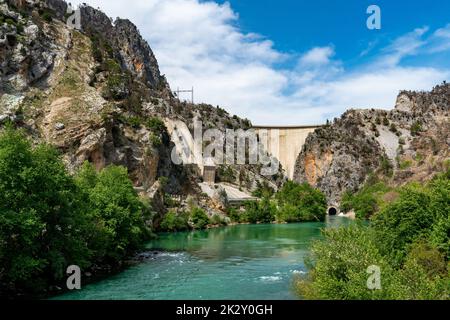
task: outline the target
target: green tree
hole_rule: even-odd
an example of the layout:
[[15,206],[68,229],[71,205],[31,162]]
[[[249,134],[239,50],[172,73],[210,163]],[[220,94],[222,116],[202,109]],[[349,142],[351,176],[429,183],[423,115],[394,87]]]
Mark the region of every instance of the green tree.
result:
[[[298,184],[289,180],[276,195],[279,207],[282,212],[289,213],[289,217],[285,219],[291,220],[293,219],[297,221],[323,221],[326,216],[327,203],[326,198],[322,192],[313,188],[308,183]],[[297,209],[298,213],[293,215],[293,206]]]
[[194,208],[193,208],[190,214],[191,219],[195,229],[204,229],[209,223],[210,225],[210,220],[205,211],[200,208],[196,207]]
[[99,234],[93,241],[95,244],[97,259],[106,259],[114,262],[122,259],[135,250],[139,248],[143,242],[148,237],[149,232],[144,223],[144,217],[145,207],[139,199],[128,176],[126,168],[118,166],[111,166],[107,167],[97,174],[95,174],[91,164],[86,163],[81,170],[77,177],[78,184],[83,187],[88,196],[90,214],[94,220]]
[[90,253],[83,239],[86,233],[87,218],[84,212],[79,190],[66,170],[58,152],[48,145],[41,145],[33,149],[23,133],[7,126],[0,136],[0,283],[4,290],[40,291],[50,284],[61,280],[68,265],[76,264],[82,267],[87,266]]

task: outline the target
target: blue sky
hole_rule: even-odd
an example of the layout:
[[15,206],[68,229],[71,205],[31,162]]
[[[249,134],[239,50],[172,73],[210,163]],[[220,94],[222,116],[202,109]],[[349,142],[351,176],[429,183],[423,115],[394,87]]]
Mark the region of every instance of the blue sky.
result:
[[[230,0],[231,7],[240,15],[237,24],[244,32],[256,32],[273,41],[275,49],[286,52],[297,53],[306,51],[315,46],[325,46],[331,43],[338,49],[336,57],[350,63],[358,63],[359,54],[368,48],[370,43],[377,43],[374,49],[383,47],[397,37],[419,27],[428,26],[433,29],[442,27],[450,22],[450,1],[442,0],[425,1],[413,0],[408,1],[398,0],[277,0]],[[366,20],[368,16],[364,13],[371,3],[380,6],[382,13],[382,28],[379,32],[366,29]],[[375,49],[368,57],[376,53]],[[222,4],[228,1],[217,1]]]
[[[340,115],[348,108],[393,108],[399,89],[429,90],[435,85],[450,78],[450,1],[356,0],[258,0],[216,0],[81,0],[105,11],[110,16],[128,18],[136,24],[154,51],[162,71],[167,77],[173,89],[195,87],[196,101],[223,106],[232,113],[249,119],[256,124],[317,124]],[[382,8],[382,30],[368,30],[366,26],[366,9],[372,3]]]

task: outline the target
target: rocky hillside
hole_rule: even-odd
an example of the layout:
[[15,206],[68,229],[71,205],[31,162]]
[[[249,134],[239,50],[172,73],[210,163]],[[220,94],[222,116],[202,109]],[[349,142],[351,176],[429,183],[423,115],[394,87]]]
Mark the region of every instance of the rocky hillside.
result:
[[392,185],[401,185],[411,181],[426,181],[448,164],[450,153],[450,123],[449,119],[450,97],[450,85],[445,83],[436,87],[430,92],[417,92],[403,91],[398,96],[395,108],[390,111],[370,109],[366,110],[349,110],[331,124],[317,130],[309,136],[296,162],[295,180],[299,182],[307,182],[319,188],[327,195],[330,205],[338,205],[342,195],[345,191],[355,192],[365,183],[369,176],[376,175]]
[[[183,195],[198,195],[202,192],[196,183],[202,181],[197,170],[184,166],[174,165],[169,157],[174,145],[164,123],[167,119],[183,121],[191,127],[194,117],[198,117],[206,128],[245,128],[251,126],[250,122],[229,114],[221,108],[208,105],[194,105],[180,101],[173,96],[165,77],[161,74],[154,53],[130,20],[118,19],[113,22],[102,12],[86,5],[81,6],[81,31],[70,28],[67,23],[67,3],[61,0],[0,0],[0,124],[10,121],[25,129],[36,143],[44,141],[53,144],[61,150],[70,171],[74,171],[86,160],[91,162],[99,169],[111,164],[123,165],[128,168],[129,174],[137,190],[152,197],[161,186],[157,182],[160,177],[166,177],[164,187],[167,193]],[[255,188],[256,182],[267,179],[259,175],[256,166],[231,166],[222,169],[228,173],[228,180],[251,190]],[[280,176],[275,179],[269,177],[269,182],[275,185],[280,183]]]

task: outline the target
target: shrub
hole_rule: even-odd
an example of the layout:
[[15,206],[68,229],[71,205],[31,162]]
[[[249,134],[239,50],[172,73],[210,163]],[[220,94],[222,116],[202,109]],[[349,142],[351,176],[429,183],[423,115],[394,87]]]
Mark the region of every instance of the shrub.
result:
[[393,123],[391,123],[390,127],[390,131],[394,133],[397,133],[397,128],[395,124]]
[[210,225],[210,220],[205,211],[200,208],[193,208],[190,214],[190,218],[193,224],[195,229],[204,229],[209,223]]
[[151,142],[153,147],[157,148],[161,146],[162,144],[161,138],[157,135],[153,133],[151,133],[150,138],[150,142]]
[[399,168],[403,170],[410,168],[412,165],[412,161],[410,160],[404,160],[406,161],[401,161],[399,165]]
[[[373,216],[371,225],[366,227],[355,225],[348,228],[329,229],[324,232],[325,238],[314,243],[307,265],[309,272],[305,277],[299,277],[294,280],[294,288],[300,296],[312,299],[449,299],[449,272],[448,267],[450,227],[448,211],[450,203],[450,171],[437,176],[428,184],[424,186],[413,184],[400,188],[398,199],[386,206]],[[366,283],[368,276],[365,269],[371,265],[379,266],[381,273],[381,290],[367,290]]]
[[259,181],[257,181],[257,186],[256,190],[251,194],[255,197],[261,198],[264,197],[272,197],[275,192],[273,188],[269,185],[267,181],[264,180],[262,183]]
[[133,116],[128,118],[127,119],[127,123],[134,128],[139,129],[142,123],[142,121],[140,117]]
[[172,232],[180,231],[184,231],[189,229],[188,219],[188,215],[185,213],[177,214],[177,213],[173,211],[169,211],[164,217],[160,225],[160,227],[161,231]]
[[393,166],[390,159],[388,157],[384,156],[383,156],[380,161],[380,169],[383,174],[388,177],[392,177],[393,173]]
[[[449,291],[447,281],[445,261],[440,253],[426,245],[420,243],[414,246],[408,255],[403,267],[397,269],[391,265],[388,258],[378,248],[378,238],[369,228],[354,225],[349,227],[329,229],[324,232],[325,240],[314,243],[311,251],[311,255],[308,264],[310,271],[306,277],[298,277],[294,283],[294,288],[298,294],[308,299],[343,299],[347,300],[394,299],[447,299]],[[368,273],[367,268],[372,265],[380,267],[381,290],[371,290],[367,288]]]
[[241,214],[239,214],[238,210],[237,210],[234,208],[229,208],[228,211],[228,215],[231,221],[236,223],[243,222],[242,220],[241,222]]
[[219,225],[223,226],[227,225],[226,221],[221,216],[217,214],[216,214],[214,215],[213,215],[211,220],[211,224],[215,225]]
[[422,123],[419,121],[415,121],[412,125],[410,129],[411,135],[413,136],[417,136],[423,130],[422,127]]
[[164,122],[160,119],[156,117],[152,117],[146,121],[146,127],[150,129],[156,133],[162,133],[165,129],[166,128]]
[[248,201],[244,203],[245,210],[245,214],[242,216],[241,214],[241,222],[258,223],[270,223],[275,220],[276,212],[276,207],[274,203],[267,198],[263,198],[260,202],[252,201]]
[[42,19],[46,21],[47,22],[51,22],[53,20],[53,16],[55,16],[55,14],[52,10],[48,9],[44,9],[46,10],[40,10],[39,13]]

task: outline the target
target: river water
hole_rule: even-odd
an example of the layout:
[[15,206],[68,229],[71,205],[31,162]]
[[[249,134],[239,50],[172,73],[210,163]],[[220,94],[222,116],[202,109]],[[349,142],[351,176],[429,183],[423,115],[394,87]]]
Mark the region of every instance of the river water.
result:
[[143,254],[144,258],[142,262],[104,280],[84,286],[81,290],[69,292],[59,296],[55,299],[193,299],[244,299],[261,300],[298,299],[290,289],[293,276],[305,272],[304,259],[313,240],[321,238],[321,229],[348,223],[347,219],[338,217],[329,217],[325,223],[274,224],[266,225],[241,225],[212,229],[205,231],[188,232],[160,235],[158,239],[147,244],[148,252]]

